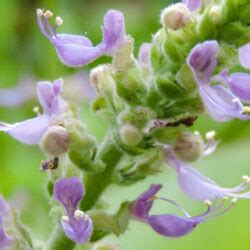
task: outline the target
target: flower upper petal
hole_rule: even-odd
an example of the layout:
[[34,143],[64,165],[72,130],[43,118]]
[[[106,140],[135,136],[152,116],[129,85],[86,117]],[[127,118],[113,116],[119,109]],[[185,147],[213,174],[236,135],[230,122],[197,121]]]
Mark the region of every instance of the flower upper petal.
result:
[[133,205],[132,210],[133,215],[140,219],[145,219],[148,215],[149,211],[151,208],[153,204],[154,199],[153,198],[156,193],[162,188],[162,185],[156,184],[154,184],[150,186],[148,190],[142,193],[135,201]]
[[246,69],[250,69],[250,43],[247,43],[247,44],[243,46],[240,48],[239,49],[239,60],[242,66],[246,68]]
[[68,178],[62,178],[56,181],[55,185],[54,186],[54,199],[61,203],[70,217],[73,216],[74,213],[79,203],[83,197],[84,195],[84,188],[79,178],[75,177],[72,177]]
[[201,8],[202,4],[202,0],[184,0],[182,1],[185,5],[186,3],[186,5],[190,11],[196,11]]
[[187,63],[191,70],[198,85],[207,84],[209,83],[210,79],[211,76],[213,72],[217,65],[217,60],[216,60],[219,49],[219,45],[218,45],[217,41],[213,40],[211,41],[207,41],[197,45],[192,49],[187,58]]

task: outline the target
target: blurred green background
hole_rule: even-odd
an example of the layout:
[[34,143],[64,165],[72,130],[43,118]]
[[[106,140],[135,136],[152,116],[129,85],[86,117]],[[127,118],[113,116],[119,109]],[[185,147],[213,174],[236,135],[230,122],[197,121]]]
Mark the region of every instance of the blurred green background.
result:
[[[136,55],[141,42],[150,42],[152,34],[160,27],[159,20],[160,10],[172,1],[156,0],[152,1],[134,0],[112,1],[94,0],[0,0],[0,14],[1,18],[0,27],[0,88],[15,87],[24,78],[32,78],[40,80],[53,80],[60,77],[82,74],[99,63],[108,62],[110,58],[102,58],[87,67],[78,69],[70,69],[60,64],[53,47],[41,34],[36,24],[36,8],[49,9],[64,19],[64,24],[59,30],[64,33],[86,34],[97,44],[101,39],[100,27],[104,13],[111,7],[125,12],[127,32],[135,38],[135,51]],[[47,238],[51,230],[49,210],[44,189],[46,174],[39,171],[39,164],[44,157],[37,147],[24,146],[1,132],[0,137],[0,191],[5,196],[10,198],[22,211],[22,220],[33,229],[32,231],[39,240],[43,240]],[[181,239],[168,239],[158,235],[145,225],[134,222],[130,224],[130,229],[118,239],[111,238],[117,241],[123,250],[166,250],[250,250],[250,201],[239,201],[235,208],[225,215],[201,225],[191,234]],[[221,142],[217,151],[212,156],[195,164],[200,170],[223,185],[232,186],[240,182],[243,174],[250,174],[250,122],[233,121],[225,124],[219,124],[204,116],[200,118],[195,125],[194,129],[203,133],[213,129],[218,132],[218,138]],[[161,192],[162,196],[173,198],[195,215],[204,209],[201,205],[187,199],[180,191],[176,183],[176,178],[172,170],[166,172],[154,177],[150,177],[147,181],[126,189],[118,187],[112,187],[106,192],[105,199],[111,203],[110,210],[116,209],[122,198],[133,199],[151,183],[163,183],[165,188]],[[37,104],[35,100],[14,108],[0,107],[0,120],[8,122],[15,122],[34,116],[32,109]],[[81,114],[91,131],[101,138],[104,132],[102,128],[98,126],[98,119],[91,111],[88,105],[82,105]],[[154,209],[163,212],[175,212],[173,208],[161,203]]]

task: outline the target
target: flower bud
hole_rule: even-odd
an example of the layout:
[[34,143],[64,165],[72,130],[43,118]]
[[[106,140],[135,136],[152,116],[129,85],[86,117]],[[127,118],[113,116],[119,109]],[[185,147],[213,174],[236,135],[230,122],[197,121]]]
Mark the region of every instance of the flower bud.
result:
[[108,95],[112,94],[115,84],[114,80],[111,73],[111,67],[108,65],[100,65],[95,68],[91,70],[90,75],[90,81],[91,83],[95,88],[99,94]]
[[132,38],[132,37],[127,36],[126,40],[122,46],[122,47],[116,50],[113,57],[113,65],[116,70],[123,70],[129,67],[133,62],[133,56],[134,42]]
[[185,4],[181,3],[178,3],[165,8],[161,14],[161,22],[164,28],[167,29],[169,28],[173,30],[177,30],[180,29],[188,24],[192,19],[191,14],[189,10]]
[[42,140],[41,144],[44,151],[50,155],[55,156],[55,157],[67,152],[70,142],[70,136],[68,130],[61,126],[57,126],[52,126],[47,130],[42,139]]
[[129,123],[127,123],[123,125],[122,126],[120,129],[120,135],[123,142],[125,144],[128,146],[135,146],[141,141],[143,137],[143,133],[135,126]]
[[202,137],[197,133],[186,132],[182,132],[175,145],[174,150],[175,154],[181,159],[186,162],[192,162],[197,160],[201,157],[204,150],[204,143]]

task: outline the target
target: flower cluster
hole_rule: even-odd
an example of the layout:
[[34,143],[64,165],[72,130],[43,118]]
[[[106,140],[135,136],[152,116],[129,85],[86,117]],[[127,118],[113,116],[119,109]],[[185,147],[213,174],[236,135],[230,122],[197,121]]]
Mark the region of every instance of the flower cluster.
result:
[[[43,109],[42,114],[36,107],[37,117],[13,124],[0,122],[0,129],[22,143],[40,145],[49,159],[41,164],[41,169],[48,172],[48,193],[55,207],[59,202],[64,210],[64,216],[61,209],[52,211],[60,211],[60,220],[54,220],[60,225],[61,233],[53,232],[45,249],[58,250],[66,247],[70,250],[77,244],[93,244],[107,235],[112,233],[118,236],[126,230],[131,219],[147,224],[156,232],[167,237],[180,237],[189,234],[200,224],[223,214],[231,209],[239,198],[246,199],[250,198],[249,184],[250,180],[249,176],[243,176],[243,181],[237,186],[230,188],[223,187],[204,175],[189,164],[209,155],[216,149],[218,142],[214,139],[215,131],[207,132],[205,141],[197,131],[193,132],[189,129],[199,116],[207,112],[215,121],[227,122],[235,118],[244,121],[250,119],[250,73],[250,43],[246,43],[246,37],[242,32],[248,25],[240,19],[236,21],[230,13],[234,11],[234,5],[224,1],[216,1],[184,0],[161,11],[161,29],[154,35],[152,43],[143,43],[136,58],[133,53],[134,42],[131,36],[126,34],[124,16],[120,11],[110,10],[104,15],[102,27],[102,41],[95,46],[87,36],[57,33],[58,26],[63,24],[62,18],[56,16],[55,25],[51,25],[52,11],[37,9],[37,21],[42,34],[50,41],[62,63],[70,67],[81,67],[104,55],[112,56],[112,62],[92,69],[90,73],[90,81],[97,94],[92,107],[109,125],[104,138],[99,142],[77,115],[77,108],[62,98],[63,80],[59,79],[53,83],[46,81],[37,83],[37,97]],[[110,184],[131,185],[161,171],[160,164],[165,161],[176,173],[178,183],[182,191],[190,198],[204,203],[208,207],[205,212],[192,216],[175,201],[158,196],[162,184],[153,184],[132,202],[123,202],[117,213],[111,215],[105,212],[105,205],[97,202]],[[0,248],[20,241],[8,235],[5,225],[5,217],[9,209],[4,201],[0,198]],[[184,215],[168,214],[151,214],[151,209],[157,200],[165,201],[175,206]],[[222,31],[224,23],[228,23],[235,29],[239,26],[237,43],[229,31]],[[244,8],[244,1],[239,0],[237,7],[240,13]]]

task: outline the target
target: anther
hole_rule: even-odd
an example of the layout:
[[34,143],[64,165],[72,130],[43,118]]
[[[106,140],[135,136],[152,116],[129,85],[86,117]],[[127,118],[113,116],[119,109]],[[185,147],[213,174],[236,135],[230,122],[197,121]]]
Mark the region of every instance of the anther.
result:
[[207,140],[211,140],[214,139],[214,138],[216,134],[216,132],[214,131],[211,131],[207,132],[205,136]]
[[212,206],[212,202],[209,200],[204,200],[203,204],[204,202],[204,205],[210,206],[208,207]]
[[55,21],[58,26],[61,26],[63,23],[63,19],[62,18],[58,16],[59,17],[56,17]]
[[44,16],[48,18],[50,18],[54,15],[53,14],[51,11],[47,10],[46,12],[45,10]]
[[250,107],[246,106],[244,108],[243,106],[242,113],[250,113]]
[[62,216],[62,220],[65,222],[69,222],[69,217],[67,216]]
[[236,197],[232,199],[231,201],[234,205],[237,201],[237,198]]
[[225,196],[221,199],[226,200],[230,199],[229,198],[228,196]]
[[44,15],[42,14],[44,14],[42,9],[37,9],[37,16],[39,16],[40,17]]
[[85,213],[79,210],[77,210],[74,212],[74,216],[76,219],[80,219],[84,218],[85,220]]
[[32,109],[34,110],[32,111],[38,115],[40,115],[40,108],[37,106],[36,106]]

